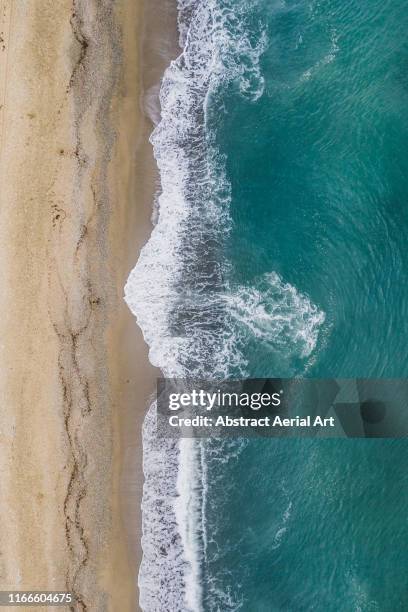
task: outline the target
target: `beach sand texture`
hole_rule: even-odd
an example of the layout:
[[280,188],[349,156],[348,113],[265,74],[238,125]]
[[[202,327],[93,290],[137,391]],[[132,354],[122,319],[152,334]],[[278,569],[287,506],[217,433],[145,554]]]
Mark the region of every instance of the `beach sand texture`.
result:
[[[137,569],[139,564],[141,472],[140,427],[147,400],[153,388],[154,370],[148,366],[143,340],[122,298],[126,278],[150,230],[151,191],[154,180],[150,150],[145,147],[149,128],[140,111],[139,53],[140,49],[141,2],[90,0],[1,0],[0,95],[1,162],[0,259],[0,590],[71,590],[77,598],[74,610],[137,610]],[[128,538],[130,524],[134,525],[133,538]]]

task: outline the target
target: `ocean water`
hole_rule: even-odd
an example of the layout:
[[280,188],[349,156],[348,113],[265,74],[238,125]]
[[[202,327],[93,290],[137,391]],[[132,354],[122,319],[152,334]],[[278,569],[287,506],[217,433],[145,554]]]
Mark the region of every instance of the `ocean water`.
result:
[[[126,298],[150,347],[150,360],[168,376],[220,379],[230,377],[406,377],[408,373],[408,250],[405,243],[408,230],[408,14],[402,0],[179,0],[180,57],[167,68],[160,92],[161,118],[151,137],[161,178],[155,227],[125,288]],[[139,579],[142,609],[146,612],[183,611],[304,612],[396,612],[408,610],[408,503],[407,446],[404,440],[306,440],[164,441],[155,439],[155,407],[153,403],[144,425],[143,560]]]

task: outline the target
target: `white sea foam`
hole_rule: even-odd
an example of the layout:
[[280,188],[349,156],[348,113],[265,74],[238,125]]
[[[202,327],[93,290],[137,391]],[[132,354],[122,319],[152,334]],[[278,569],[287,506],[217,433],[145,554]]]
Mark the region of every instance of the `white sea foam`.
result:
[[303,358],[308,358],[316,346],[319,330],[326,316],[305,296],[288,283],[284,283],[277,273],[270,273],[261,277],[253,286],[242,286],[227,295],[226,299],[232,317],[260,341],[266,343],[278,352],[284,350],[286,354],[292,353]]
[[281,524],[275,535],[271,548],[273,550],[278,549],[280,546],[283,538],[287,531],[287,524],[290,519],[291,515],[292,507],[292,503],[293,502],[289,501],[288,505],[283,514]]
[[180,608],[180,595],[185,591],[185,574],[188,569],[188,561],[184,559],[182,552],[182,544],[174,512],[174,502],[176,498],[176,485],[178,470],[178,453],[176,441],[157,439],[155,429],[156,407],[154,403],[146,416],[143,428],[144,468],[145,483],[143,488],[142,519],[143,534],[142,538],[143,558],[139,574],[140,604],[142,609],[156,612],[177,610],[189,608]]
[[[240,0],[224,0],[222,11],[217,0],[179,0],[179,29],[182,54],[166,69],[160,91],[161,118],[151,137],[161,179],[161,193],[157,201],[156,224],[125,287],[125,299],[137,319],[149,348],[149,360],[168,377],[225,378],[235,375],[245,376],[246,362],[240,349],[249,332],[266,342],[279,342],[275,335],[282,334],[282,343],[291,340],[306,356],[313,350],[322,316],[309,300],[273,274],[263,278],[253,287],[228,287],[225,282],[227,267],[219,253],[230,228],[230,187],[225,174],[224,161],[216,149],[207,116],[210,100],[231,83],[247,101],[255,101],[262,95],[264,84],[259,62],[267,43],[263,30],[248,33],[245,21],[245,3]],[[201,559],[206,547],[205,518],[207,476],[202,444],[187,439],[180,443],[155,438],[156,405],[152,404],[143,427],[144,467],[142,562],[139,577],[141,607],[146,612],[194,612],[201,609]]]

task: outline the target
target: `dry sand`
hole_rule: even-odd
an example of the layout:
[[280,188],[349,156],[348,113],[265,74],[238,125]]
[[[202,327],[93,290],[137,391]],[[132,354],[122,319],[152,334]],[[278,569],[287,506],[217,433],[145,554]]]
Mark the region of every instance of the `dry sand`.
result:
[[146,348],[137,327],[122,298],[124,284],[139,250],[149,234],[152,191],[155,178],[150,147],[146,143],[150,126],[142,117],[140,63],[142,8],[140,0],[0,0],[0,156],[0,289],[0,590],[71,590],[78,600],[72,610],[128,612],[138,609],[137,572],[140,554],[140,526],[141,464],[140,427],[147,399],[154,387],[155,372],[147,363]]

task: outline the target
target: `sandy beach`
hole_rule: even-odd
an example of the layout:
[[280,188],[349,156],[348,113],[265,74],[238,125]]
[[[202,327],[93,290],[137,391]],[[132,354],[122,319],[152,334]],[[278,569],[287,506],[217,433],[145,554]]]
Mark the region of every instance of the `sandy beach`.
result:
[[0,65],[1,187],[0,228],[0,401],[0,590],[70,590],[77,598],[72,610],[138,610],[137,574],[140,557],[140,506],[142,477],[140,429],[148,399],[154,388],[155,370],[148,364],[146,347],[134,320],[123,300],[123,286],[150,231],[152,196],[157,179],[150,146],[146,141],[152,125],[143,116],[141,61],[143,14],[142,3],[122,0],[115,2],[31,0],[3,0],[0,4],[1,32]]

